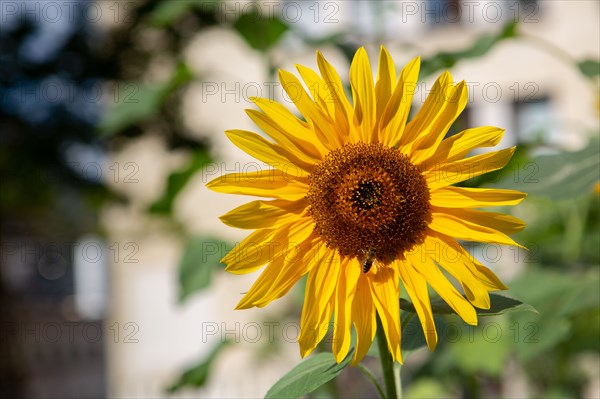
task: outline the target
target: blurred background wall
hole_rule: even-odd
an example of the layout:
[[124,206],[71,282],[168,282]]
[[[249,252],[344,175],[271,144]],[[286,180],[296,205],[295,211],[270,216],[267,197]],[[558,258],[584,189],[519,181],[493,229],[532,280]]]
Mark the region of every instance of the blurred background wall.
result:
[[[443,343],[434,355],[422,349],[409,356],[404,372],[411,397],[600,397],[598,266],[600,241],[598,210],[599,107],[600,7],[597,1],[478,0],[375,1],[216,1],[182,0],[144,1],[0,1],[0,163],[1,167],[0,276],[0,391],[17,398],[164,397],[169,390],[175,397],[261,397],[283,373],[301,361],[296,341],[302,290],[261,310],[232,310],[256,277],[226,275],[217,261],[247,233],[224,226],[217,217],[249,199],[210,193],[203,184],[222,173],[264,167],[226,141],[224,129],[258,130],[245,115],[251,96],[271,97],[294,109],[276,81],[277,69],[294,70],[297,63],[316,68],[315,51],[320,49],[346,82],[353,51],[364,44],[375,66],[380,44],[386,46],[400,67],[417,55],[423,57],[422,78],[413,105],[418,109],[439,72],[449,68],[456,80],[466,80],[470,90],[469,105],[450,133],[483,124],[507,128],[501,147],[518,144],[522,150],[504,174],[468,183],[477,186],[510,186],[532,194],[514,213],[530,225],[518,238],[531,252],[476,246],[472,250],[515,289],[511,293],[537,307],[541,314],[495,320],[503,333],[496,341],[485,334],[487,324],[465,334],[459,343]],[[348,369],[341,385],[319,393],[320,397],[374,396],[354,369]]]

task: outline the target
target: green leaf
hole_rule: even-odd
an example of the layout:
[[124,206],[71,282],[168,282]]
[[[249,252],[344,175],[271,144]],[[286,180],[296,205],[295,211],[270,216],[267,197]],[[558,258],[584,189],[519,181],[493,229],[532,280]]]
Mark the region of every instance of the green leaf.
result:
[[593,78],[599,75],[600,75],[600,61],[591,59],[587,59],[587,60],[582,61],[577,64],[580,70],[585,76],[589,78]]
[[516,170],[505,174],[503,178],[491,185],[497,187],[517,189],[524,191],[532,195],[536,195],[548,198],[552,200],[571,200],[591,193],[594,186],[600,179],[600,142],[593,138],[583,150],[575,152],[563,152],[551,155],[544,155],[531,158],[531,161],[523,165],[518,165]]
[[179,64],[172,77],[167,81],[162,83],[146,84],[138,82],[120,83],[119,88],[115,93],[115,97],[116,103],[110,107],[100,122],[98,126],[100,134],[106,136],[115,134],[132,125],[139,123],[156,115],[166,99],[172,92],[191,79],[191,74],[186,65],[182,63]]
[[173,25],[174,22],[182,16],[192,10],[197,9],[204,11],[212,12],[218,5],[217,1],[211,0],[182,0],[178,1],[168,0],[164,0],[159,3],[150,14],[147,20],[147,23],[156,27],[164,28]]
[[234,27],[248,43],[252,47],[259,50],[265,50],[271,47],[288,29],[287,25],[280,20],[274,17],[266,18],[263,17],[254,10],[253,12],[242,15],[235,23]]
[[425,77],[434,73],[440,70],[451,68],[459,61],[463,59],[477,58],[483,56],[489,51],[498,43],[506,39],[517,37],[516,22],[509,23],[498,34],[488,34],[482,35],[474,42],[472,46],[466,49],[452,52],[440,52],[429,58],[423,59],[420,72],[420,77]]
[[193,175],[212,161],[211,157],[205,148],[194,153],[189,163],[182,169],[172,172],[168,177],[166,190],[161,197],[152,203],[148,209],[150,213],[166,215],[170,214],[172,211],[173,204],[178,193],[182,190]]
[[[527,311],[537,313],[537,311],[532,306],[515,299],[491,293],[490,298],[491,305],[490,309],[483,309],[475,308],[479,316],[492,316],[517,311]],[[432,313],[442,315],[456,314],[456,312],[440,297],[431,300]],[[404,299],[400,299],[400,308],[408,312],[417,313],[412,303]]]
[[453,363],[466,375],[484,374],[496,377],[501,376],[505,369],[511,350],[511,334],[510,326],[502,320],[498,322],[481,323],[476,327],[461,323],[453,326],[453,331],[448,334],[447,343],[446,361]]
[[308,357],[295,367],[270,388],[264,399],[273,399],[298,398],[315,390],[324,384],[338,376],[350,362],[353,355],[354,350],[353,347],[341,363],[336,363],[334,356],[330,353],[321,353]]
[[194,388],[202,387],[207,382],[212,364],[222,350],[228,343],[228,341],[221,341],[213,350],[206,359],[194,366],[184,371],[177,381],[167,388],[168,393],[173,393],[184,387],[196,387]]
[[[409,311],[401,314],[402,322],[402,333],[401,344],[403,352],[412,351],[419,349],[427,345],[421,323],[417,315]],[[443,317],[439,315],[434,315],[434,322],[438,336],[438,341],[443,341],[447,330],[445,321]],[[412,307],[413,311],[414,313],[414,307]],[[405,301],[403,298],[401,301]]]
[[403,393],[403,397],[414,399],[450,398],[454,396],[451,391],[439,378],[423,376],[416,379],[411,382]]
[[[534,316],[520,313],[511,315],[514,326],[518,326],[520,334],[517,344],[517,353],[521,359],[529,359],[552,350],[562,342],[569,340],[572,333],[572,321],[575,315],[581,314],[597,307],[600,302],[600,292],[597,288],[600,284],[600,270],[596,267],[584,273],[578,274],[561,272],[540,268],[531,268],[525,271],[521,276],[511,283],[511,290],[538,308],[541,314]],[[588,329],[586,333],[591,334],[594,329]]]
[[192,294],[208,287],[212,280],[212,276],[215,271],[220,269],[218,266],[225,266],[219,262],[229,247],[221,240],[212,237],[198,237],[189,242],[185,250],[179,265],[179,282],[180,286],[179,297],[179,301],[182,302]]

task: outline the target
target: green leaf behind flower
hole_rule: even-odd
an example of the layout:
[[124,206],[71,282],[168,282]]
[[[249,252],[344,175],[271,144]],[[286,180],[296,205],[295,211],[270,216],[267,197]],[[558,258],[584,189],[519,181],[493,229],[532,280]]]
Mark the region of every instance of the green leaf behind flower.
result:
[[303,361],[284,376],[267,392],[265,399],[282,399],[287,398],[294,399],[310,393],[339,375],[350,362],[354,352],[353,347],[341,363],[337,364],[332,353],[320,353],[309,357]]
[[213,350],[206,359],[203,360],[195,366],[191,367],[184,371],[177,381],[167,388],[167,392],[173,393],[184,387],[191,387],[198,388],[203,386],[207,382],[213,362],[218,356],[222,350],[228,343],[227,341],[221,341]]
[[[401,316],[402,320],[402,333],[401,344],[403,352],[412,351],[425,347],[427,344],[421,323],[416,314],[417,313],[403,312]],[[438,341],[443,341],[447,330],[445,318],[440,315],[434,315],[434,321],[438,337]],[[405,301],[403,298],[401,301]]]
[[247,42],[253,48],[264,51],[276,43],[279,39],[288,29],[287,25],[278,18],[260,15],[256,10],[252,12],[242,15],[233,26]]
[[179,265],[179,282],[180,288],[179,297],[179,301],[182,302],[192,294],[208,287],[212,280],[212,276],[215,271],[219,270],[219,266],[225,266],[219,262],[228,247],[222,240],[212,237],[199,237],[190,241],[186,247]]
[[151,12],[146,20],[147,23],[158,28],[166,28],[172,25],[180,18],[191,13],[195,10],[210,12],[217,8],[219,2],[211,0],[187,0],[183,1],[163,0],[157,4]]
[[509,23],[499,32],[495,34],[488,34],[482,35],[467,49],[450,52],[440,52],[429,58],[423,59],[420,72],[421,78],[428,76],[438,71],[451,68],[459,61],[463,59],[469,59],[481,57],[493,48],[497,43],[506,39],[517,37],[518,35],[516,22]]
[[[495,294],[490,294],[490,300],[491,304],[490,309],[476,309],[478,316],[493,316],[516,311],[527,311],[537,313],[534,307],[515,299]],[[457,314],[443,299],[439,298],[431,300],[432,313],[439,315],[444,315]],[[413,313],[417,313],[412,303],[404,299],[400,299],[400,306],[402,310]]]
[[[597,266],[587,271],[578,274],[572,273],[567,275],[564,271],[549,270],[542,268],[530,268],[517,279],[511,283],[511,290],[535,306],[540,312],[539,316],[525,313],[511,314],[512,322],[521,327],[521,337],[516,341],[517,355],[524,360],[528,360],[545,353],[560,344],[571,343],[570,336],[573,332],[573,322],[578,315],[585,315],[597,308],[600,301],[600,292],[597,288],[600,284],[600,271]],[[586,327],[588,332],[597,331],[597,325],[590,324]]]
[[134,82],[123,84],[115,94],[115,104],[109,108],[104,117],[99,124],[99,133],[104,136],[109,136],[115,134],[132,125],[144,121],[156,114],[168,96],[174,91],[191,79],[191,73],[185,64],[180,63],[170,79],[161,83],[147,84],[139,82]]
[[152,203],[148,209],[150,213],[166,215],[170,214],[172,211],[173,204],[177,195],[185,186],[191,177],[198,171],[210,163],[212,159],[206,149],[200,149],[193,154],[190,161],[185,167],[171,173],[168,177],[166,190],[160,198]]
[[578,63],[577,65],[582,73],[589,78],[594,78],[600,75],[600,60],[587,59]]
[[562,152],[550,155],[541,155],[533,158],[525,165],[517,165],[519,173],[507,173],[499,180],[489,186],[499,187],[524,191],[531,195],[536,195],[555,200],[571,200],[591,193],[594,186],[600,179],[600,159],[598,155],[600,147],[599,139],[591,139],[584,149],[574,152]]

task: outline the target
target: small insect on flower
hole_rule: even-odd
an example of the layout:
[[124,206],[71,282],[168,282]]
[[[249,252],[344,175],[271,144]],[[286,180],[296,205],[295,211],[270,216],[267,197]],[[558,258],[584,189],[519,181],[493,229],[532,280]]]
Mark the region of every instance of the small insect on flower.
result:
[[368,253],[368,255],[363,264],[363,265],[362,269],[363,273],[368,273],[372,266],[376,258],[376,251],[372,248]]
[[305,275],[306,287],[298,340],[302,357],[310,354],[333,326],[332,352],[340,363],[350,350],[353,328],[356,334],[354,365],[366,355],[376,335],[378,317],[394,360],[401,361],[401,320],[399,302],[401,286],[412,300],[430,349],[434,349],[438,340],[429,293],[432,288],[467,324],[478,324],[476,308],[490,309],[490,292],[507,289],[497,276],[468,253],[459,242],[464,241],[520,246],[508,236],[524,228],[524,222],[512,216],[480,209],[516,205],[526,196],[520,191],[491,188],[457,187],[453,185],[506,166],[516,148],[473,154],[472,149],[498,145],[505,129],[489,126],[470,128],[446,138],[448,132],[468,103],[468,87],[464,81],[455,83],[449,71],[441,74],[414,118],[408,120],[418,78],[420,58],[413,59],[398,73],[388,50],[381,48],[375,82],[368,55],[363,47],[356,52],[350,68],[349,78],[352,100],[347,97],[343,80],[321,53],[316,53],[319,73],[298,64],[297,69],[304,82],[288,71],[279,71],[279,80],[301,117],[275,101],[264,98],[252,98],[258,109],[246,110],[250,118],[270,139],[246,130],[230,130],[225,133],[234,144],[272,169],[223,175],[206,184],[213,191],[262,197],[220,216],[226,225],[254,231],[222,259],[228,273],[243,274],[264,270],[238,304],[237,309],[263,307],[286,294]]

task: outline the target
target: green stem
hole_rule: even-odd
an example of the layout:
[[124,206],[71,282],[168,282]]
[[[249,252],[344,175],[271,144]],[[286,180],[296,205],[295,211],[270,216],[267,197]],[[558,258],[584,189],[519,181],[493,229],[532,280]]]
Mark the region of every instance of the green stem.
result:
[[397,390],[397,395],[398,399],[402,398],[402,393],[401,372],[401,367],[400,363],[396,362],[392,365],[394,366],[393,368],[396,388]]
[[359,363],[357,366],[360,371],[370,380],[375,387],[381,399],[386,399],[385,393],[384,392],[373,373],[366,367]]
[[[384,380],[387,394],[386,399],[400,399],[401,397],[397,388],[397,383],[399,379],[399,363],[395,368],[394,362],[388,348],[386,336],[379,316],[377,316],[377,339]],[[397,367],[398,371],[394,371]]]

